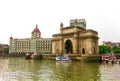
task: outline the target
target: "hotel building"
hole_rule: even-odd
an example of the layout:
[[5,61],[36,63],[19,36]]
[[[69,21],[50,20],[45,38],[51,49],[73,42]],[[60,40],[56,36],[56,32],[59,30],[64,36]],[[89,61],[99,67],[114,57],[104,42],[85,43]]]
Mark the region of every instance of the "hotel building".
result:
[[9,46],[9,53],[18,53],[16,54],[23,53],[31,53],[35,52],[43,54],[51,54],[52,52],[52,39],[50,38],[41,38],[41,33],[39,29],[38,30],[38,26],[37,24],[35,28],[31,33],[31,38],[27,38],[21,39],[11,37],[13,36],[10,37],[9,42],[10,43]]

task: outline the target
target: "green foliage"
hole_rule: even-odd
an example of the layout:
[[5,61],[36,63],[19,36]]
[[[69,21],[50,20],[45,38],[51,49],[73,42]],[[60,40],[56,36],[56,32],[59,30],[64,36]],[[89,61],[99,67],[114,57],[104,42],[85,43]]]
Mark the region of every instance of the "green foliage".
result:
[[110,46],[108,46],[100,45],[99,48],[99,53],[102,54],[110,53],[112,51]]
[[100,54],[113,53],[111,52],[116,53],[120,53],[120,47],[114,46],[113,47],[101,45],[99,47],[99,54]]
[[4,48],[3,51],[3,53],[8,54],[9,52],[9,48]]
[[100,57],[94,57],[90,56],[86,58],[82,61],[84,62],[91,63],[96,63],[100,62]]
[[114,53],[120,53],[120,47],[114,46],[112,49]]

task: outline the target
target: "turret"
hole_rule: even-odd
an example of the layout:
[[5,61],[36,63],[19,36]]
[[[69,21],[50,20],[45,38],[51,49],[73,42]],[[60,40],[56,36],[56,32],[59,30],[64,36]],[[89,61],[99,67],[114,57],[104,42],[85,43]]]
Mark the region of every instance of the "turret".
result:
[[9,53],[11,53],[11,52],[12,48],[11,50],[12,46],[13,37],[11,36],[9,39]]
[[63,27],[63,23],[61,21],[60,28],[61,30]]
[[63,27],[63,23],[61,21],[60,27],[60,31],[62,34],[63,29],[62,31]]
[[78,22],[76,18],[74,21],[74,27],[77,27],[78,26]]

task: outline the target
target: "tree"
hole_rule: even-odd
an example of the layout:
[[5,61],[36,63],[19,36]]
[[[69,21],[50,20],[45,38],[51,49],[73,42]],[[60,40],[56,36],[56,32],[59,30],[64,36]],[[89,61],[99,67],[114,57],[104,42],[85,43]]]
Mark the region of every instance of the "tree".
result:
[[4,48],[3,51],[3,53],[8,54],[9,52],[9,48]]
[[112,49],[114,53],[120,53],[120,47],[115,46],[114,45]]
[[110,46],[108,46],[100,45],[99,48],[99,53],[102,54],[110,53],[112,51]]

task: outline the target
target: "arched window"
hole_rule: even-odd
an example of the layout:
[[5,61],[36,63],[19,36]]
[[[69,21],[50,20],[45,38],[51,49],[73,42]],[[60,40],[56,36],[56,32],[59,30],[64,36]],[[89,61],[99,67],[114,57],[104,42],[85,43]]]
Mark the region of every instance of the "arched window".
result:
[[85,50],[86,49],[82,48],[82,54],[85,54]]

